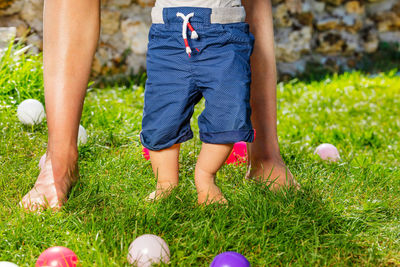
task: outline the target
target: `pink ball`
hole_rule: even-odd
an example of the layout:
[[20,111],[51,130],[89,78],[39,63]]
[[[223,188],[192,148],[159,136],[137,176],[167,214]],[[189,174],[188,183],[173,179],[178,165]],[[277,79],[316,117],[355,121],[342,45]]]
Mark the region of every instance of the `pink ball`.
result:
[[234,144],[232,151],[230,155],[226,161],[226,164],[231,164],[235,163],[237,165],[243,163],[245,163],[247,160],[247,146],[246,142],[238,142]]
[[340,158],[339,152],[335,146],[331,144],[330,144],[325,143],[320,145],[315,149],[314,154],[318,154],[322,160],[334,161],[335,162],[339,160]]
[[43,155],[42,156],[39,162],[39,167],[41,170],[44,166],[46,158],[46,153]]
[[57,246],[46,249],[41,255],[40,255],[36,263],[35,267],[49,266],[54,267],[76,267],[77,265],[78,259],[75,253],[71,250],[65,247]]
[[150,158],[149,150],[146,148],[144,146],[142,150],[144,158],[147,160],[151,159]]
[[155,235],[149,234],[145,234],[137,238],[130,244],[128,258],[128,262],[138,267],[149,267],[153,264],[165,263],[168,264],[170,259],[170,252],[168,246],[164,240],[160,237]]

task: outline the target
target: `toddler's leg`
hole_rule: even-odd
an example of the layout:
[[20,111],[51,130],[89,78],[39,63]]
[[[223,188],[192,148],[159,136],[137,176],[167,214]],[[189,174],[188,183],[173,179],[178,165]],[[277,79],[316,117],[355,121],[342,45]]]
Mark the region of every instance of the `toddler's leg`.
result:
[[229,155],[233,147],[233,144],[213,144],[203,143],[201,151],[199,155],[195,170],[195,181],[196,187],[198,194],[198,204],[209,204],[213,202],[226,203],[226,200],[222,194],[220,190],[215,183],[215,176],[217,172],[224,163]]
[[176,144],[172,146],[172,147],[158,151],[149,151],[152,166],[155,177],[157,180],[157,185],[156,190],[149,195],[149,199],[157,199],[162,195],[166,196],[170,193],[172,189],[178,185],[179,177],[179,156],[180,144]]

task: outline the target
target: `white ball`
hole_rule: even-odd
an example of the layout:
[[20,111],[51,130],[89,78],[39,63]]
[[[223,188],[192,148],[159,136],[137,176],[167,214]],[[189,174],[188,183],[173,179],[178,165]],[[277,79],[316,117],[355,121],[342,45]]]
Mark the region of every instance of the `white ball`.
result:
[[82,125],[79,125],[78,140],[78,145],[82,144],[82,145],[86,144],[88,139],[86,130],[85,129]]
[[128,262],[137,266],[138,267],[149,267],[153,264],[165,263],[168,264],[170,259],[170,252],[167,244],[162,238],[155,235],[146,234],[137,238],[130,244],[128,258]]
[[44,166],[46,158],[46,153],[44,153],[41,158],[38,165],[39,165],[39,167],[41,170]]
[[320,145],[315,149],[314,154],[318,154],[322,160],[337,161],[341,158],[337,149],[334,145],[325,143]]
[[0,261],[0,267],[17,267],[19,266],[15,264],[10,262]]
[[45,116],[45,111],[43,106],[41,102],[37,100],[33,99],[27,99],[20,103],[17,109],[17,115],[21,123],[25,124],[26,125],[31,125],[38,124],[42,122]]

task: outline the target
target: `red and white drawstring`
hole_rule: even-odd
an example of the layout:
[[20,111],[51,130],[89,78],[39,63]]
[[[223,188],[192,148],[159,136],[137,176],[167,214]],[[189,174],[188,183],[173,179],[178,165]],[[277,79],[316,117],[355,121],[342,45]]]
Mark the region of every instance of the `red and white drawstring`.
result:
[[[191,35],[191,39],[198,39],[198,35],[196,31],[193,28],[189,21],[190,18],[194,16],[194,12],[190,13],[189,14],[185,16],[183,13],[179,12],[177,12],[177,16],[182,18],[183,19],[182,32],[182,36],[185,44],[186,50],[186,52],[190,58],[192,51],[189,45],[187,38],[187,27],[192,32]],[[196,47],[197,51],[200,51],[197,49]]]

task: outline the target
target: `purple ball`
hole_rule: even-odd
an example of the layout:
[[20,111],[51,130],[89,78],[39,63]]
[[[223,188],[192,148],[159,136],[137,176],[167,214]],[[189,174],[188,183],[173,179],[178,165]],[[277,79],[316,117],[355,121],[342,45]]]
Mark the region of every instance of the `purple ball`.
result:
[[229,251],[220,254],[216,256],[210,266],[211,267],[250,267],[250,264],[248,260],[244,256],[239,253],[231,251]]

